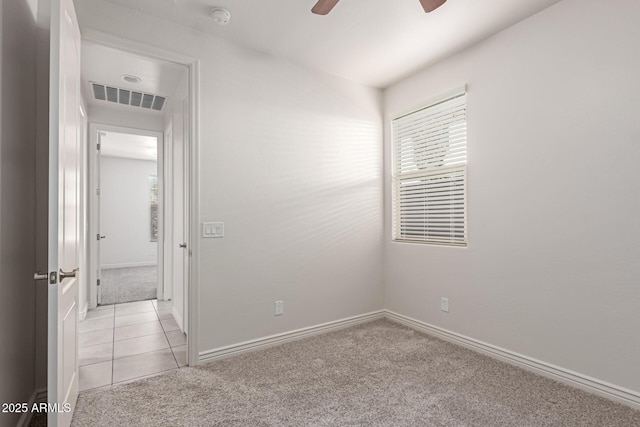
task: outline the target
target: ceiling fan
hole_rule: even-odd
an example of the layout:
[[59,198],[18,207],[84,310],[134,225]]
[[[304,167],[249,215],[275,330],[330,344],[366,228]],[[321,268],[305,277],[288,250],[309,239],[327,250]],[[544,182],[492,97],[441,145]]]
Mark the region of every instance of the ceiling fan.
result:
[[[333,8],[337,4],[339,0],[319,0],[312,9],[313,13],[321,15],[327,15]],[[447,1],[445,0],[419,0],[425,12],[428,13],[433,11],[442,5]]]

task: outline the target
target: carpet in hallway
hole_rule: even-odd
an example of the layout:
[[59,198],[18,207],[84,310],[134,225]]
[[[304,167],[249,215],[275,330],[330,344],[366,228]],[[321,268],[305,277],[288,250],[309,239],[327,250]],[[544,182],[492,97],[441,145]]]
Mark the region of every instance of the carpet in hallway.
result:
[[157,283],[158,279],[157,266],[143,266],[141,267],[111,268],[101,269],[100,302],[101,305],[114,304],[152,299],[157,298]]

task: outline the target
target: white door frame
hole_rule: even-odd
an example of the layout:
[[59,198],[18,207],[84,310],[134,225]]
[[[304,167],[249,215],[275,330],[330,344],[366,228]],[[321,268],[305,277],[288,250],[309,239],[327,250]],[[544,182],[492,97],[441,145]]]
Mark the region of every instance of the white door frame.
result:
[[158,299],[163,299],[164,295],[164,279],[163,281],[165,231],[164,222],[165,211],[164,194],[164,144],[162,132],[97,123],[90,123],[89,129],[89,176],[88,197],[90,201],[89,218],[89,308],[96,308],[98,301],[98,288],[97,281],[99,277],[98,272],[100,265],[98,246],[99,242],[98,238],[100,234],[99,223],[100,208],[98,200],[99,174],[100,168],[98,164],[97,147],[100,132],[111,132],[156,137],[158,154],[157,161],[158,191],[158,250],[157,254],[158,272],[157,295]]
[[186,284],[188,299],[186,306],[187,310],[187,359],[189,366],[195,366],[199,364],[199,295],[200,291],[199,266],[200,243],[199,236],[199,166],[200,136],[199,120],[200,112],[199,105],[200,63],[198,59],[164,49],[87,28],[83,33],[83,40],[145,56],[173,62],[184,65],[188,68],[189,86],[189,140],[187,140],[189,157],[185,174],[188,190],[187,194],[189,210],[187,245],[189,253],[189,261],[187,269],[188,280]]

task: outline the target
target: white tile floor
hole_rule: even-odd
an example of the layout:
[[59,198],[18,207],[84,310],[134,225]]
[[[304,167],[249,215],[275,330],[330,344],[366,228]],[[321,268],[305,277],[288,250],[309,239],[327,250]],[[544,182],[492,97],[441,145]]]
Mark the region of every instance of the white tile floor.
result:
[[85,320],[79,323],[79,343],[80,387],[81,391],[128,381],[181,367],[186,365],[186,337],[180,330],[171,313],[171,301],[148,300],[144,301],[102,306],[88,312]]

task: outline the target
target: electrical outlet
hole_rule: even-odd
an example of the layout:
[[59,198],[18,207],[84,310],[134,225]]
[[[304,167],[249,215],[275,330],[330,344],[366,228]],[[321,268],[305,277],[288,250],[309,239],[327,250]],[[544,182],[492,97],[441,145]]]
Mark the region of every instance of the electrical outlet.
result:
[[274,315],[276,316],[283,315],[284,311],[284,305],[283,301],[277,301],[275,302],[275,306]]
[[441,310],[448,313],[449,311],[449,300],[450,299],[442,297],[444,298],[441,298],[440,307],[441,305]]

